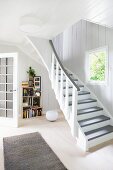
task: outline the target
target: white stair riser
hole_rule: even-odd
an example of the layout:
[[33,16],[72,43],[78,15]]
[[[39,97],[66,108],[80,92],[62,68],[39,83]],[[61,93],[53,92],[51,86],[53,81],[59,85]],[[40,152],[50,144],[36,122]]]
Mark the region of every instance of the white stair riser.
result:
[[84,95],[78,95],[78,100],[80,100],[87,99],[91,97],[90,94],[86,94]]
[[94,117],[105,114],[103,113],[103,109],[102,111],[98,111],[84,114],[80,115],[77,115],[77,120],[82,120]]
[[[65,81],[63,83],[64,86],[66,86],[66,82]],[[77,84],[77,81],[74,82]],[[59,84],[62,82],[59,82]],[[70,84],[70,86],[72,85]],[[59,79],[60,80],[60,79]],[[65,79],[64,80],[65,80]]]
[[[59,69],[59,73],[60,75],[58,75],[59,79],[60,80],[61,80],[61,73]],[[65,75],[63,75],[63,78],[65,78],[64,81],[66,79]],[[55,75],[56,77],[56,72]],[[72,77],[72,76],[71,75],[71,77]],[[73,77],[73,79],[74,79],[74,78]]]
[[[62,75],[58,76],[58,80],[61,80],[61,76]],[[66,80],[65,76],[63,76],[63,80]],[[56,75],[55,76],[56,78]]]
[[[69,88],[69,93],[71,93],[72,92],[72,88]],[[81,88],[80,88],[82,92],[84,89],[82,86]],[[67,89],[63,89],[63,94],[65,94],[65,90]]]
[[[72,93],[72,88],[69,88],[68,92],[71,93]],[[63,94],[66,94],[66,89],[63,89]]]
[[84,91],[84,87],[79,87],[80,89],[80,91]]
[[85,132],[90,131],[95,129],[100,128],[104,126],[106,126],[110,124],[110,120],[106,120],[108,121],[104,121],[99,123],[93,124],[88,126],[82,127],[82,130]]
[[90,141],[88,141],[88,148],[90,148],[102,143],[110,140],[113,139],[113,132],[108,134],[107,134],[103,136],[97,138]]
[[[78,100],[86,99],[90,98],[90,95],[82,95],[79,97],[78,95]],[[72,101],[72,96],[69,96],[69,101]]]
[[[59,68],[59,73],[60,75],[61,71]],[[54,70],[55,72],[56,75],[56,69]]]
[[95,106],[97,106],[97,102],[93,102],[89,103],[79,104],[77,106],[77,109],[83,109]]

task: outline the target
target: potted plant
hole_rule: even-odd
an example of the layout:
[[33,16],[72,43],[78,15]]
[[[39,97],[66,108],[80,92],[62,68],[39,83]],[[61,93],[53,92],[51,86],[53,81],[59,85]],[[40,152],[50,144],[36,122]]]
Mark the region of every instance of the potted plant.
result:
[[27,70],[27,72],[29,76],[29,80],[33,80],[34,76],[36,76],[35,71],[30,65],[28,72]]

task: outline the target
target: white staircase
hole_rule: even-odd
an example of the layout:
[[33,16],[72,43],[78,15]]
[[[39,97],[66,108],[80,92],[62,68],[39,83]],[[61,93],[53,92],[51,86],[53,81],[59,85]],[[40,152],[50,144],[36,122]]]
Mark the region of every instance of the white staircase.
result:
[[[71,130],[72,136],[76,138],[78,143],[85,151],[94,146],[102,143],[111,139],[113,139],[113,120],[111,116],[94,94],[79,80],[77,76],[70,72],[69,70],[65,69],[56,53],[55,49],[53,45],[52,41],[50,41],[52,51],[52,55],[51,66],[49,73],[48,71],[51,81],[53,90],[55,91],[55,94],[60,106],[61,110],[62,110]],[[35,46],[35,49],[39,47],[36,47],[36,43],[29,39],[29,43],[31,41],[31,45]]]

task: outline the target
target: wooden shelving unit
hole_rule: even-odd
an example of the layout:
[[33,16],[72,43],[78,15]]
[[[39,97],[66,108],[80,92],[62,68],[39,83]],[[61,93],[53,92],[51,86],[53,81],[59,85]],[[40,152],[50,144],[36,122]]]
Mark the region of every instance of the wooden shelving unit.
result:
[[42,114],[42,107],[40,106],[41,96],[41,91],[35,91],[34,86],[32,87],[22,87],[23,95],[23,113],[22,117],[25,118],[29,118],[39,116],[43,115]]

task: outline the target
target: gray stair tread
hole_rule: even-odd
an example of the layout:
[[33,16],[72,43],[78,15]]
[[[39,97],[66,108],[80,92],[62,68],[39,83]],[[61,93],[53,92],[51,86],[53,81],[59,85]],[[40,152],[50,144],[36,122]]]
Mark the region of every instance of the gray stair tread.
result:
[[[78,104],[83,104],[87,103],[96,102],[98,100],[89,98],[88,99],[78,100]],[[67,105],[71,106],[72,105],[72,101],[69,101],[69,104]]]
[[[78,79],[73,79],[74,81],[78,81]],[[64,82],[66,82],[65,78],[63,81]],[[58,81],[61,82],[61,80]]]
[[89,113],[103,110],[103,108],[95,106],[96,107],[93,107],[82,109],[77,110],[77,114],[80,115]]
[[[72,93],[69,93],[68,96],[71,97],[72,95]],[[64,98],[66,96],[64,93]]]
[[[56,70],[56,67],[53,68]],[[61,70],[61,68],[58,69]]]
[[[66,86],[64,86],[63,89],[66,89]],[[69,86],[69,88],[74,88],[71,86]]]
[[97,100],[96,99],[88,98],[89,99],[78,100],[78,104],[82,104],[87,103],[96,102]]
[[[84,87],[84,85],[79,85],[77,84],[78,87]],[[74,88],[71,86],[69,86],[69,88]],[[64,89],[66,89],[65,85],[63,88]]]
[[86,91],[80,91],[79,90],[78,95],[83,95],[90,94],[90,92]]
[[71,106],[72,105],[72,101],[69,101],[68,105]]
[[[69,76],[73,76],[74,75],[70,73]],[[60,72],[59,75],[60,76],[61,76]]]
[[84,85],[78,84],[76,85],[79,87],[84,87]]
[[89,126],[90,125],[102,122],[108,120],[110,120],[110,118],[104,115],[99,115],[101,116],[98,116],[91,118],[79,121],[78,121],[81,127]]
[[[82,91],[80,92],[82,93],[77,95],[82,95],[89,94],[91,93],[86,91]],[[72,93],[69,93],[69,97],[73,96],[72,95]],[[65,98],[65,93],[64,96]]]
[[85,133],[86,137],[87,135],[88,141],[89,141],[97,138],[108,134],[113,132],[113,126],[109,125],[102,127],[97,129],[86,132]]

